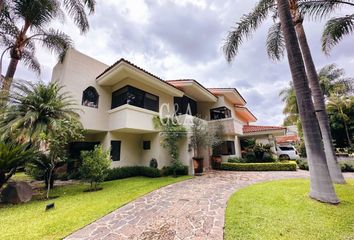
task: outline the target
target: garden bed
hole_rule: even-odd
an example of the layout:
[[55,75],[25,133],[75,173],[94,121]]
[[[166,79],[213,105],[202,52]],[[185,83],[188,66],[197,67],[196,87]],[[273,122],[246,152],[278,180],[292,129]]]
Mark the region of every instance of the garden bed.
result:
[[228,163],[230,162],[225,163],[221,163],[221,170],[238,171],[296,171],[297,167],[296,162],[294,161],[288,161],[284,162],[264,163]]

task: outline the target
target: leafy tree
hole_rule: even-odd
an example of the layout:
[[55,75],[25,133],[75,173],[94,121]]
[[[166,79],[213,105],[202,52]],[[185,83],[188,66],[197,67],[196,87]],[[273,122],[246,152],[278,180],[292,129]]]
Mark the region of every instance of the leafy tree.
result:
[[55,175],[55,170],[64,163],[66,162],[67,158],[67,145],[71,142],[81,140],[84,138],[83,133],[84,131],[80,122],[74,119],[71,120],[65,119],[58,121],[56,128],[56,132],[55,136],[51,135],[48,136],[43,133],[40,137],[41,141],[42,154],[37,158],[32,161],[30,161],[27,167],[28,168],[33,170],[44,178],[47,191],[47,198],[49,198],[50,189],[52,189],[54,185]]
[[[47,27],[53,20],[62,19],[64,15],[61,9],[61,1],[55,0],[4,0],[1,8],[0,15],[0,46],[4,49],[0,58],[0,75],[2,71],[1,67],[4,54],[9,51],[11,59],[6,72],[5,77],[2,81],[2,94],[6,97],[11,86],[19,61],[25,64],[31,70],[40,75],[40,64],[35,56],[36,48],[36,43],[40,43],[44,47],[57,54],[62,61],[67,50],[73,46],[72,40],[64,32]],[[89,26],[86,11],[86,7],[91,14],[94,10],[95,6],[95,0],[62,0],[63,6],[69,15],[73,19],[75,23],[83,33],[88,31]],[[5,104],[7,98],[4,98],[1,104]]]
[[111,163],[110,155],[109,151],[107,151],[103,150],[102,146],[96,146],[94,150],[92,151],[83,151],[81,152],[81,156],[83,160],[80,170],[81,176],[89,182],[90,182],[90,190],[97,190],[97,184],[103,181],[106,175],[107,170],[109,167]]
[[0,190],[4,185],[12,176],[16,171],[18,167],[24,166],[25,163],[36,157],[37,151],[32,147],[28,144],[23,144],[11,142],[0,142]]

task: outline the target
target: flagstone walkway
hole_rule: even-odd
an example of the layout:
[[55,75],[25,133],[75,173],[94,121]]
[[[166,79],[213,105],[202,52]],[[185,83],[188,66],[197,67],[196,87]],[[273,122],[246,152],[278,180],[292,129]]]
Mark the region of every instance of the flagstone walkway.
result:
[[[164,187],[158,190],[152,192],[136,200],[131,202],[83,228],[65,238],[68,240],[94,240],[103,239],[107,240],[114,239],[158,240],[201,239],[208,239],[219,240],[223,239],[224,216],[227,201],[233,192],[241,188],[259,182],[278,179],[293,178],[304,178],[308,177],[308,172],[302,170],[295,172],[235,172],[213,171],[201,177],[196,177],[192,179]],[[349,178],[354,178],[354,173],[349,173],[345,176]]]

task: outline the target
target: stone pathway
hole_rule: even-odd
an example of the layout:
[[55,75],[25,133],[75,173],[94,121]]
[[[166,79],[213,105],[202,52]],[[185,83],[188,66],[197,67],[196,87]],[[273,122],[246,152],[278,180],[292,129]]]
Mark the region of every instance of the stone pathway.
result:
[[[201,177],[197,177],[186,181],[167,186],[146,195],[116,210],[100,219],[65,238],[66,240],[90,239],[94,240],[103,239],[107,240],[114,239],[159,240],[200,239],[212,239],[214,240],[223,239],[224,215],[227,202],[232,193],[241,188],[259,182],[278,179],[293,178],[304,178],[308,177],[308,172],[302,170],[295,172],[235,172],[213,171]],[[349,178],[354,178],[354,173],[349,173],[345,176]]]

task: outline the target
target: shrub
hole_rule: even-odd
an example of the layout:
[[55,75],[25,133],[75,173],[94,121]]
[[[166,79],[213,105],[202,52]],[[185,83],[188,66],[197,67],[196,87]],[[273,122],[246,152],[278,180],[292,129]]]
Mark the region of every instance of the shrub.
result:
[[105,179],[105,181],[109,181],[113,180],[126,178],[138,176],[142,176],[154,178],[159,177],[161,177],[161,173],[159,169],[155,168],[140,166],[128,166],[126,167],[121,167],[109,169],[106,171],[107,175]]
[[341,161],[340,164],[341,170],[344,172],[354,172],[354,160],[347,160],[345,161]]
[[83,160],[82,164],[79,170],[81,174],[82,178],[89,182],[90,182],[90,189],[93,190],[97,190],[97,185],[104,180],[105,176],[106,176],[106,172],[109,167],[111,163],[109,151],[107,151],[103,150],[102,146],[96,146],[94,150],[92,151],[83,151],[81,152],[81,156]]
[[173,166],[163,167],[161,170],[162,177],[163,176],[167,176],[174,175],[174,169],[177,176],[189,175],[188,174],[188,166],[182,165],[178,166],[175,167]]
[[278,160],[274,155],[267,153],[265,153],[261,162],[277,162]]
[[221,169],[223,170],[236,171],[296,171],[297,166],[295,161],[288,161],[290,162],[274,163],[222,163],[221,165]]
[[153,157],[150,161],[149,166],[152,168],[158,168],[158,163],[156,159],[154,158]]
[[296,160],[298,167],[303,170],[309,170],[309,167],[307,161],[303,159],[300,159]]
[[231,163],[246,163],[247,161],[245,158],[231,157],[229,159],[228,157],[228,162]]
[[245,154],[245,158],[246,162],[251,163],[257,162],[256,161],[256,157],[254,153],[252,152],[248,152]]

